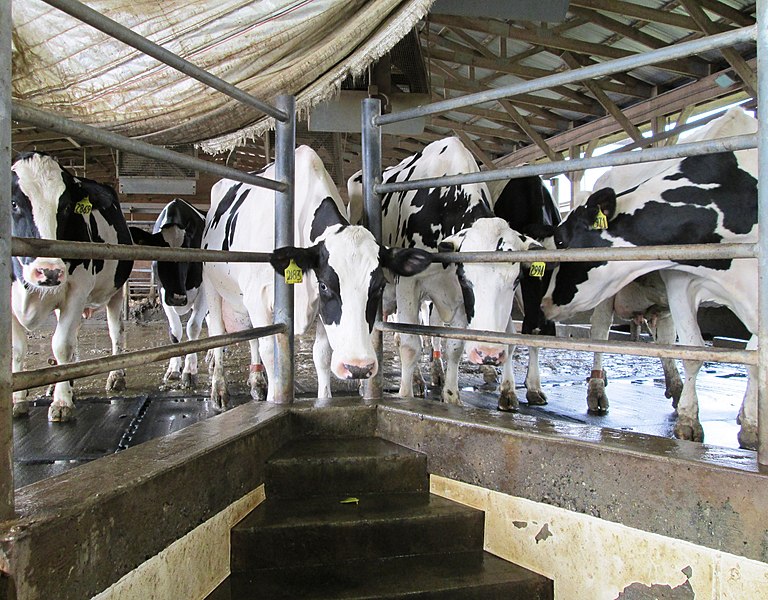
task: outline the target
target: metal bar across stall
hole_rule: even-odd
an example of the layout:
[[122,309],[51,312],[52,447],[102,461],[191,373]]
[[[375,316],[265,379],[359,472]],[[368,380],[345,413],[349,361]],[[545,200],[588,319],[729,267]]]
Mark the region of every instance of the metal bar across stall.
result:
[[174,357],[207,350],[243,341],[284,333],[287,328],[282,324],[274,324],[269,326],[247,329],[239,332],[209,337],[202,339],[130,352],[28,371],[13,374],[13,391],[28,389],[70,379],[105,373],[113,370],[140,366],[150,362],[165,360]]
[[654,357],[665,357],[704,361],[712,361],[756,365],[758,359],[756,351],[748,350],[737,350],[722,348],[704,348],[691,346],[617,342],[594,340],[579,340],[571,338],[557,338],[550,336],[511,334],[484,330],[473,330],[457,328],[429,326],[402,323],[376,322],[375,328],[383,331],[449,338],[453,339],[482,341],[501,344],[511,344],[552,349],[564,349],[589,352],[597,352]]

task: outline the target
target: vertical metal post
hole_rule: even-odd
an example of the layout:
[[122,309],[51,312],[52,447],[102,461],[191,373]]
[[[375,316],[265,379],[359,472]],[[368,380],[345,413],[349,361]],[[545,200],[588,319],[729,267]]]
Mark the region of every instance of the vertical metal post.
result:
[[[294,245],[295,146],[296,138],[295,102],[294,96],[282,95],[277,98],[276,107],[289,115],[286,122],[276,121],[275,159],[275,171],[276,179],[287,184],[286,192],[275,192],[275,248]],[[268,386],[274,386],[274,402],[279,403],[293,403],[294,395],[294,295],[293,285],[287,284],[281,274],[275,273],[274,323],[285,323],[288,328],[286,332],[275,337],[275,381],[268,382]]]
[[[362,101],[362,180],[365,224],[374,236],[377,242],[382,243],[382,221],[381,200],[379,196],[374,190],[374,186],[382,182],[382,139],[381,128],[374,123],[374,118],[381,114],[381,102],[377,99],[369,98]],[[364,397],[368,399],[378,399],[382,398],[383,382],[383,338],[381,330],[374,329],[373,335],[373,344],[379,366],[378,374],[365,382]],[[381,320],[381,305],[377,310],[377,320]]]
[[[11,283],[10,279],[11,265],[11,170],[11,56],[11,0],[0,0],[0,262],[0,298],[5,298],[5,307],[11,298]],[[11,518],[14,513],[14,493],[12,460],[13,444],[12,413],[12,332],[11,314],[9,310],[1,310],[0,316],[0,521]]]
[[758,256],[758,383],[758,462],[763,465],[768,465],[768,0],[758,0],[756,8],[757,12],[758,109],[757,114],[759,121],[758,156],[758,229],[759,233]]

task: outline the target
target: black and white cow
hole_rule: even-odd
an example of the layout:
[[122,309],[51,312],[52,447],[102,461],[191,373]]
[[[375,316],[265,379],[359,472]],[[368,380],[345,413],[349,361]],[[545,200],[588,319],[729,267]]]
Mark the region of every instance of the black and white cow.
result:
[[[573,210],[556,231],[556,244],[561,248],[740,242],[753,243],[757,242],[757,151],[748,150],[690,157],[652,166],[640,165],[647,177],[618,198],[613,188],[601,189],[592,194],[585,204]],[[559,319],[595,306],[641,275],[657,270],[665,284],[670,308],[680,342],[689,345],[702,345],[703,341],[695,316],[701,302],[710,301],[729,307],[753,335],[748,347],[755,348],[757,327],[757,263],[755,259],[674,261],[665,260],[562,263],[554,273],[542,307],[548,318]],[[703,431],[699,422],[695,380],[701,363],[684,360],[685,377],[674,434],[682,439],[703,440]],[[710,139],[757,132],[757,121],[736,107],[703,128],[694,139]],[[740,414],[740,445],[755,448],[757,436],[755,371],[750,367],[750,380]],[[594,227],[600,211],[607,217],[607,229]]]
[[[186,333],[190,341],[198,339],[208,310],[205,294],[202,288],[203,278],[203,262],[179,262],[153,261],[152,267],[157,279],[162,307],[169,323],[170,341],[175,344],[181,342],[183,335],[182,316],[191,313],[186,324]],[[205,221],[205,215],[183,199],[175,198],[164,207],[153,226],[152,235],[136,227],[129,227],[135,244],[179,248],[200,248]],[[193,387],[196,383],[198,370],[196,353],[190,353],[182,362],[182,357],[171,358],[164,378],[165,382],[181,380],[183,387]]]
[[[445,251],[521,251],[540,246],[536,241],[515,231],[502,219],[495,217],[490,205],[488,187],[481,183],[385,194],[382,200],[382,226],[384,243],[398,247]],[[396,304],[399,322],[417,323],[419,310],[423,300],[431,300],[442,324],[479,330],[509,331],[512,326],[510,318],[515,287],[520,271],[520,263],[503,263],[434,265],[412,278],[398,280],[396,287]],[[384,171],[384,182],[406,181],[479,171],[475,159],[458,138],[447,138],[430,144],[417,154]],[[478,364],[504,365],[499,407],[505,409],[517,404],[512,361],[506,360],[512,350],[509,346],[482,342],[467,342],[466,351],[469,361]],[[420,352],[419,336],[402,334],[400,338],[401,380],[399,394],[404,397],[413,396],[413,375]],[[449,339],[444,341],[446,366],[442,397],[445,402],[459,403],[458,367],[464,343]],[[361,195],[359,172],[348,181],[348,189],[352,206]]]
[[[304,333],[319,317],[313,355],[318,375],[318,397],[330,397],[330,372],[340,379],[365,379],[375,375],[379,367],[371,339],[376,312],[388,276],[409,277],[428,267],[431,261],[428,253],[417,249],[393,249],[379,245],[364,227],[350,225],[342,215],[346,210],[335,186],[315,151],[304,145],[295,150],[295,243],[300,246],[275,249],[271,264],[282,275],[292,258],[306,274],[303,282],[294,286],[295,312],[294,328],[297,335]],[[208,249],[268,252],[274,251],[274,192],[226,179],[214,185],[203,238],[203,247]],[[215,335],[248,327],[264,326],[272,323],[274,278],[273,268],[266,264],[228,263],[205,263],[204,279],[209,301],[209,334]],[[220,407],[226,407],[228,397],[220,349],[216,349],[212,382],[212,400]],[[263,338],[258,345],[269,380],[274,377],[273,338]],[[274,178],[274,166],[270,166],[261,173],[265,178]],[[270,385],[267,399],[272,400],[274,387]]]
[[[512,229],[528,234],[539,242],[560,223],[561,219],[559,208],[539,176],[530,176],[508,180],[493,205],[495,215],[506,220]],[[523,316],[521,330],[522,334],[556,335],[555,323],[545,318],[540,306],[551,272],[547,272],[544,277],[531,276],[527,269],[521,272],[518,300]],[[528,367],[525,383],[526,390],[526,399],[529,405],[545,405],[547,401],[542,388],[539,369],[539,348],[530,347]]]
[[[100,260],[95,259],[75,260],[41,257],[13,257],[12,307],[13,371],[22,370],[27,348],[27,332],[40,328],[55,310],[58,321],[52,340],[53,355],[58,364],[71,362],[76,355],[78,331],[83,317],[106,305],[113,355],[124,351],[124,332],[121,318],[122,288],[132,269],[132,261]],[[18,237],[89,242],[132,244],[131,237],[114,190],[108,186],[86,179],[73,176],[48,155],[35,152],[20,155],[12,165],[12,233]],[[67,421],[73,417],[73,388],[70,380],[56,383],[48,416],[50,421]],[[106,391],[119,390],[125,387],[124,370],[115,370],[108,375]],[[14,392],[14,416],[28,413],[27,391]]]

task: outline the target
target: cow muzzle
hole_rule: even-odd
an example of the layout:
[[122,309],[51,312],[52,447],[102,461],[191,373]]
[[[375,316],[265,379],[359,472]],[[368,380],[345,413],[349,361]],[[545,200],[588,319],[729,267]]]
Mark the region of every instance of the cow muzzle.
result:
[[378,370],[378,365],[376,361],[370,362],[366,360],[353,360],[349,361],[344,361],[335,366],[333,370],[335,376],[342,380],[353,379],[367,379],[375,375]]
[[24,273],[24,279],[30,284],[36,287],[47,288],[51,288],[59,286],[66,280],[66,267],[62,260],[58,259],[37,259],[30,264],[25,266]]
[[174,294],[165,294],[165,303],[169,306],[179,307],[187,304],[187,294]]
[[506,350],[504,347],[494,346],[478,345],[471,348],[468,352],[468,358],[470,362],[474,364],[498,366],[503,365],[507,357]]
[[556,321],[560,314],[561,310],[559,306],[555,305],[551,297],[547,297],[542,300],[540,307],[544,315],[547,320]]

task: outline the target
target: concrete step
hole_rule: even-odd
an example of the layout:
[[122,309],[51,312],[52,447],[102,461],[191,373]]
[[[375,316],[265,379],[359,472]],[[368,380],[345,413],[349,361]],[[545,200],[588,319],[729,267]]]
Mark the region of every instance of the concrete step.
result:
[[341,503],[345,498],[332,496],[293,500],[268,499],[234,528],[231,537],[232,552],[231,564],[232,572],[247,572],[253,564],[265,569],[294,564],[309,566],[372,558],[446,552],[482,551],[484,513],[433,495],[420,493],[405,494],[360,495],[356,503]]
[[232,575],[209,596],[207,600],[238,600],[287,599],[337,600],[407,599],[432,600],[438,599],[451,600],[550,600],[554,597],[552,581],[523,568],[483,552],[471,552],[397,557],[386,559],[353,561],[324,566],[308,567],[301,565],[289,568],[256,570]]
[[426,456],[378,438],[351,438],[317,439],[308,438],[296,441],[281,448],[267,463],[265,473],[265,488],[270,499],[301,498],[328,495],[342,497],[381,493],[408,493],[428,491],[428,475],[426,469]]

